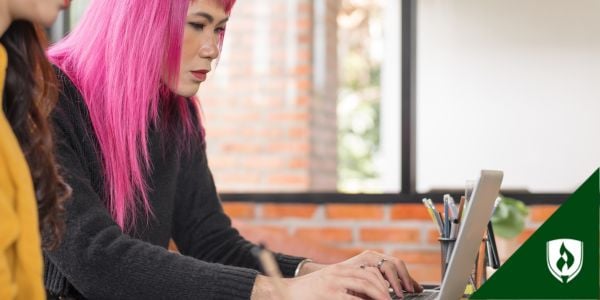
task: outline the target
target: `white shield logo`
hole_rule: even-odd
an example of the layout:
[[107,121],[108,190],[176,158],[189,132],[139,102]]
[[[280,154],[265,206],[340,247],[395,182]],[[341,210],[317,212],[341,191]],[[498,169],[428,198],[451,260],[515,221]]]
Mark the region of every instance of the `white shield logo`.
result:
[[547,242],[547,266],[553,276],[562,283],[568,283],[577,276],[581,269],[583,261],[583,243],[580,241],[572,239],[556,239]]

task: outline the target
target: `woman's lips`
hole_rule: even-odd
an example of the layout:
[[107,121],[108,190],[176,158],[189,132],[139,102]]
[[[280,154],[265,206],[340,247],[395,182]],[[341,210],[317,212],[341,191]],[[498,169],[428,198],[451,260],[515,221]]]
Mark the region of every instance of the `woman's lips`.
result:
[[191,71],[191,73],[194,77],[200,81],[204,81],[206,78],[206,74],[210,71],[206,70],[200,70],[196,71]]

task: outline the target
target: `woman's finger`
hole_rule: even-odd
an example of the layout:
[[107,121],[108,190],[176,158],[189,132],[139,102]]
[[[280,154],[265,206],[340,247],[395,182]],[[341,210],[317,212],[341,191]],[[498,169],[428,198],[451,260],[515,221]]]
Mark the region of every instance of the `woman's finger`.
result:
[[374,267],[369,267],[365,268],[365,271],[370,273],[376,278],[375,280],[379,282],[384,289],[387,290],[389,287],[389,282],[386,280],[378,269]]
[[357,279],[366,280],[375,287],[383,293],[388,294],[388,288],[384,278],[383,277],[376,268],[372,267],[366,267],[364,268],[350,268],[342,271],[344,275],[353,277]]
[[424,289],[422,285],[421,285],[415,280],[411,277],[413,287],[414,287],[416,293],[420,293],[423,292]]
[[366,296],[372,299],[391,299],[388,293],[383,291],[367,279],[362,279],[351,276],[353,277],[340,278],[341,282],[339,282],[343,287],[352,292],[357,294],[361,294]]
[[379,270],[387,280],[389,282],[397,296],[403,295],[401,279],[400,279],[394,263],[386,260],[379,265]]
[[410,276],[406,267],[405,263],[401,260],[392,257],[391,261],[395,267],[399,278],[402,283],[402,287],[407,291],[413,293],[415,292],[415,289],[413,285],[413,281],[414,281]]

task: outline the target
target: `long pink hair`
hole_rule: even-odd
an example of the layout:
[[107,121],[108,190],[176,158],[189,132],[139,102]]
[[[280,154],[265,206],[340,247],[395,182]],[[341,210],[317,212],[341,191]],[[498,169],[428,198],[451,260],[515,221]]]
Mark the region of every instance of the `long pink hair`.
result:
[[[105,185],[106,205],[117,224],[125,231],[135,227],[139,200],[147,218],[153,213],[148,198],[148,186],[145,179],[152,169],[148,147],[148,132],[150,125],[157,122],[161,109],[179,111],[180,121],[186,136],[197,133],[194,124],[194,118],[199,118],[199,114],[189,109],[188,100],[174,94],[166,86],[162,78],[176,84],[179,71],[184,27],[188,8],[191,0],[93,0],[76,28],[65,38],[49,49],[48,54],[51,61],[67,74],[81,93],[89,112],[92,125],[98,141],[102,157]],[[236,0],[218,0],[228,14]],[[167,106],[161,104],[159,99],[166,99]]]

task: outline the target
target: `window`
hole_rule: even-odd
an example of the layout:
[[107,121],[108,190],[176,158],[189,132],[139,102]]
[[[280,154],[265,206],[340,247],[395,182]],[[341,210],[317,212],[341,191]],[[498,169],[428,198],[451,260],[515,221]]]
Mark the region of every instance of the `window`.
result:
[[396,1],[375,0],[371,1],[343,0],[337,22],[339,35],[338,42],[340,85],[338,96],[338,189],[342,192],[389,192],[396,193],[400,191],[400,147],[398,129],[400,125],[400,89],[399,85],[400,69],[400,40],[400,3]]
[[[461,190],[466,179],[474,179],[481,168],[495,168],[505,170],[503,189],[515,191],[525,199],[561,201],[600,163],[600,140],[594,136],[600,121],[593,113],[600,110],[600,90],[593,84],[600,81],[600,22],[597,15],[600,5],[596,0],[569,1],[565,0],[501,0],[452,2],[431,0],[342,0],[336,1],[259,0],[237,2],[217,71],[210,75],[200,94],[207,129],[210,163],[221,191],[238,200],[303,201],[318,193],[330,197],[319,201],[353,201],[358,198],[346,193],[375,193],[359,196],[362,201],[419,201],[422,194],[434,191]],[[89,1],[74,1],[69,14],[70,25],[75,24]],[[414,106],[405,110],[401,119],[402,105]],[[401,136],[410,142],[401,143]]]

